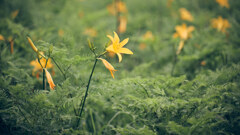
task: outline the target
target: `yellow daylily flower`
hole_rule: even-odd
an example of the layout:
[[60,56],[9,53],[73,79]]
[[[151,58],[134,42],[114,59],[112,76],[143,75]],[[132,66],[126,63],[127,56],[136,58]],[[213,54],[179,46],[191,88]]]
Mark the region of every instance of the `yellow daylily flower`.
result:
[[5,40],[4,36],[0,34],[0,40]]
[[124,33],[126,31],[127,25],[127,18],[123,16],[121,17],[119,17],[119,24],[118,29],[119,33]]
[[58,35],[61,37],[63,37],[64,33],[65,32],[61,29],[58,30]]
[[187,27],[187,25],[185,24],[181,24],[183,25],[179,25],[175,27],[176,31],[176,33],[174,33],[173,37],[175,38],[179,37],[183,40],[186,40],[192,37],[191,32],[194,31],[195,28],[192,26]]
[[129,40],[129,38],[124,39],[121,43],[120,40],[116,32],[114,32],[114,39],[112,36],[108,35],[107,36],[112,42],[112,44],[105,49],[109,52],[117,53],[116,54],[118,55],[119,61],[120,63],[122,60],[122,55],[120,54],[132,54],[134,53],[130,50],[126,48],[123,48],[123,46],[127,44]]
[[[110,14],[115,15],[116,15],[116,11],[120,13],[127,13],[127,11],[126,4],[120,0],[119,0],[115,2],[113,2],[113,3],[108,5],[107,7],[107,11],[108,10]],[[116,8],[118,9],[115,9]]]
[[175,0],[168,0],[167,3],[167,7],[170,8],[172,4],[172,2]]
[[114,80],[114,76],[113,73],[118,70],[115,70],[113,66],[106,60],[101,58],[97,58],[100,60],[101,60],[105,67],[110,71],[111,75],[113,78]]
[[222,7],[230,8],[228,1],[229,0],[216,0],[217,3]]
[[11,18],[14,19],[15,19],[18,14],[19,14],[19,10],[16,10],[11,13]]
[[51,76],[51,75],[46,68],[44,68],[47,80],[49,84],[51,90],[54,90],[55,86],[55,85]]
[[143,39],[146,40],[154,40],[154,37],[151,31],[147,31],[143,36]]
[[180,10],[180,15],[182,20],[186,20],[192,22],[193,21],[193,17],[190,12],[186,9],[184,8],[180,8],[179,12]]
[[83,34],[84,34],[91,37],[96,37],[97,35],[97,31],[95,29],[91,28],[86,28]]
[[230,28],[230,25],[227,19],[223,19],[220,15],[218,18],[215,18],[211,20],[211,24],[213,28],[217,29],[217,30],[222,32],[225,33],[227,28]]
[[[34,60],[30,62],[30,66],[31,64],[34,68],[32,72],[32,75],[35,76],[35,72],[37,72],[37,77],[40,71],[41,73],[42,71],[42,69],[41,64],[42,65],[44,69],[46,63],[46,59],[45,58],[41,58],[40,60],[41,66],[38,61],[38,59]],[[48,69],[53,68],[53,64],[51,63],[51,59],[48,59],[48,61],[46,67],[46,68],[50,68]],[[43,55],[43,54],[41,51],[40,53]]]

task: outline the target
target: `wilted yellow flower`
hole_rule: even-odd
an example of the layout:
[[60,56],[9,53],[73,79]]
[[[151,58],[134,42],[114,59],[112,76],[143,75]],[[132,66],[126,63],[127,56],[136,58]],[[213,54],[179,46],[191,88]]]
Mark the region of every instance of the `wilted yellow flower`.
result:
[[106,60],[101,58],[97,58],[102,61],[105,67],[110,71],[111,75],[113,78],[114,80],[114,76],[113,73],[118,70],[115,70],[113,66]]
[[11,13],[11,18],[14,19],[15,19],[18,14],[19,14],[19,10],[16,10]]
[[5,40],[4,36],[0,34],[0,40]]
[[92,37],[96,37],[97,35],[97,31],[95,29],[91,28],[86,28],[84,32],[84,34]]
[[213,28],[217,29],[217,30],[222,32],[225,33],[227,28],[230,28],[230,25],[227,19],[223,19],[220,15],[218,18],[215,18],[211,20],[211,24]]
[[182,20],[186,20],[192,22],[193,21],[193,17],[190,12],[186,9],[184,8],[180,8],[179,12],[180,10],[180,15]]
[[118,29],[119,33],[124,33],[126,31],[127,25],[127,18],[123,16],[121,17],[119,17],[119,24]]
[[[34,68],[32,72],[32,75],[35,76],[35,72],[37,72],[37,74],[40,72],[42,72],[42,67],[41,66],[42,64],[43,68],[45,68],[46,60],[45,58],[41,58],[40,61],[41,65],[39,64],[38,59],[34,60],[30,62],[30,65],[34,66]],[[50,68],[48,69],[53,68],[53,64],[51,63],[51,59],[48,59],[47,65],[46,68]],[[42,51],[41,54],[43,54]]]
[[54,90],[55,86],[55,85],[52,78],[50,73],[48,72],[46,68],[44,68],[47,80],[49,84],[51,90]]
[[220,6],[228,8],[230,7],[228,1],[229,0],[216,0],[216,1]]
[[127,13],[127,11],[126,4],[120,0],[119,0],[115,2],[113,2],[113,3],[108,5],[107,7],[107,11],[108,10],[110,14],[115,15],[116,15],[116,11],[120,13]]
[[191,34],[192,30],[193,32],[195,28],[192,26],[187,27],[187,25],[185,24],[181,24],[183,25],[179,25],[175,27],[176,33],[174,33],[173,37],[175,38],[179,37],[183,40],[188,40],[186,39],[191,38],[192,35]]
[[121,53],[126,54],[132,54],[134,53],[130,50],[126,48],[123,48],[124,44],[125,46],[129,40],[129,38],[124,39],[121,43],[120,40],[116,32],[114,32],[114,39],[112,36],[108,35],[107,36],[112,42],[112,44],[105,49],[109,52],[117,53],[116,54],[118,55],[119,61],[120,62],[122,61],[122,57]]

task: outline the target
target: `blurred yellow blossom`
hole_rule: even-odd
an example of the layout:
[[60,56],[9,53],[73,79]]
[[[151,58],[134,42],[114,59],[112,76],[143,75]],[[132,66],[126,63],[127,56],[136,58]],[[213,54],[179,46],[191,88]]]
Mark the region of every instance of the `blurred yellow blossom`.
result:
[[205,66],[206,65],[206,61],[202,60],[204,61],[201,61],[200,65],[201,63],[201,66]]
[[105,67],[110,71],[111,75],[113,78],[114,80],[114,76],[113,73],[118,70],[115,70],[113,66],[106,60],[101,58],[97,58],[102,61]]
[[107,36],[112,42],[112,44],[105,49],[109,52],[117,53],[116,54],[118,55],[119,61],[120,62],[122,61],[122,57],[121,53],[126,54],[132,54],[134,53],[130,50],[126,48],[123,48],[123,46],[127,44],[129,40],[129,38],[124,39],[121,43],[120,40],[116,32],[114,32],[114,39],[112,36],[108,35]]
[[0,34],[0,40],[5,40],[4,36]]
[[167,3],[167,7],[170,8],[172,4],[172,2],[175,0],[168,0]]
[[177,55],[180,54],[180,53],[184,46],[184,40],[181,40],[180,42],[176,53]]
[[192,22],[194,20],[192,15],[191,14],[188,10],[184,8],[180,8],[179,12],[180,10],[180,15],[182,20],[186,20]]
[[139,46],[140,51],[141,50],[144,50],[145,49],[147,45],[145,43],[141,43]]
[[124,16],[122,16],[118,18],[119,20],[118,32],[120,33],[124,33],[126,31],[127,25],[127,18]]
[[230,7],[228,1],[229,0],[216,0],[217,3],[222,7],[230,8],[228,7]]
[[218,18],[215,18],[211,20],[211,24],[213,28],[217,29],[217,30],[222,32],[225,33],[227,28],[230,28],[230,25],[227,19],[223,19],[220,15]]
[[14,19],[15,19],[18,14],[19,14],[19,10],[16,10],[11,13],[11,18]]
[[116,54],[112,52],[108,52],[108,56],[111,58],[113,58],[115,55]]
[[174,33],[173,37],[175,38],[179,37],[183,40],[187,40],[187,39],[192,37],[192,36],[191,32],[194,31],[195,28],[192,26],[187,27],[187,25],[185,24],[181,24],[183,25],[179,25],[175,27],[176,33]]
[[147,31],[143,36],[143,39],[146,40],[154,40],[154,37],[151,31]]
[[63,37],[64,33],[65,32],[61,29],[58,30],[58,35],[61,37]]
[[92,37],[96,37],[97,35],[97,31],[95,29],[91,28],[86,28],[84,32],[84,34],[89,36]]
[[14,48],[14,41],[12,36],[11,35],[8,39],[8,40],[10,44],[10,50],[11,54],[13,54]]
[[111,3],[113,4],[109,4],[107,7],[107,11],[108,10],[110,14],[115,15],[116,15],[116,11],[120,13],[127,13],[127,11],[126,4],[120,0],[116,0],[118,1]]

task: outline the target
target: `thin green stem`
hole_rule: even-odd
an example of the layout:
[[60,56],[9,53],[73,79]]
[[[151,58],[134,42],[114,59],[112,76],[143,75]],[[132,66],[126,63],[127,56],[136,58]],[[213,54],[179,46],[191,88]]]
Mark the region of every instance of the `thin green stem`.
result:
[[55,58],[51,57],[53,61],[56,65],[64,77],[65,80],[66,78],[66,76],[62,69],[60,67],[54,59]]
[[83,103],[79,114],[79,118],[78,116],[76,127],[78,127],[80,122],[80,120],[84,107],[85,103],[88,93],[89,87],[91,82],[92,76],[94,72],[98,59],[96,57],[94,65],[92,69],[92,72],[91,72],[87,86],[87,87],[83,101]]
[[174,56],[173,61],[173,65],[171,71],[171,76],[175,75],[174,74],[175,67],[177,62],[177,56],[176,52],[175,45],[173,45],[173,56],[174,54],[173,58]]
[[92,124],[94,133],[92,134],[96,134],[96,130],[94,120],[93,119],[92,110],[90,108],[90,112],[91,120]]

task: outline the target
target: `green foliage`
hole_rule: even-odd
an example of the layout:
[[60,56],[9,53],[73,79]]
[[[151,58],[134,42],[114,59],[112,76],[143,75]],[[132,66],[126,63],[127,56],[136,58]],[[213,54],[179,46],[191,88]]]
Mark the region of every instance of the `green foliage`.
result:
[[[124,55],[121,63],[116,59],[110,59],[105,55],[106,59],[118,70],[115,74],[116,79],[112,79],[109,73],[100,62],[97,63],[82,116],[78,128],[76,126],[88,80],[94,60],[94,56],[88,46],[88,39],[93,43],[97,54],[101,54],[109,40],[106,36],[116,29],[116,17],[109,14],[106,8],[108,4],[112,4],[112,0],[102,1],[95,0],[89,1],[74,0],[70,1],[64,0],[53,1],[45,0],[0,0],[0,33],[7,40],[0,40],[0,134],[92,134],[122,134],[127,135],[184,134],[240,134],[240,89],[240,56],[239,41],[240,16],[239,1],[230,1],[230,9],[220,7],[215,1],[203,0],[190,1],[182,0],[173,1],[171,8],[167,8],[167,2],[156,0],[141,0],[124,0],[128,9],[128,23],[126,33],[120,34],[120,39],[130,38],[127,48],[133,49],[134,55],[128,56]],[[37,48],[47,55],[51,52],[51,56],[60,68],[53,62],[55,74],[53,78],[56,85],[55,90],[49,90],[48,85],[46,90],[42,90],[42,73],[39,79],[32,75],[32,68],[29,63],[37,58],[27,41],[26,36],[30,36]],[[175,52],[180,40],[172,38],[176,25],[180,25],[186,23],[195,27],[192,38],[186,42],[182,51],[175,60]],[[219,16],[229,19],[231,26],[227,34],[221,33],[211,27],[210,20]],[[180,20],[179,11],[183,7],[188,9],[194,17],[194,22],[187,22]],[[88,28],[94,28],[97,32],[97,37],[91,37],[84,32]],[[143,35],[148,31],[152,31],[154,40],[144,40]],[[10,54],[10,46],[9,37],[13,37],[14,45],[14,53]],[[15,18],[11,18],[11,13],[19,9],[19,13]],[[138,48],[140,43],[145,43],[147,47],[143,50]],[[59,30],[63,30],[63,35],[59,34]],[[83,16],[78,15],[83,12]],[[206,65],[200,63],[204,61]],[[176,59],[176,65],[173,64]]]

